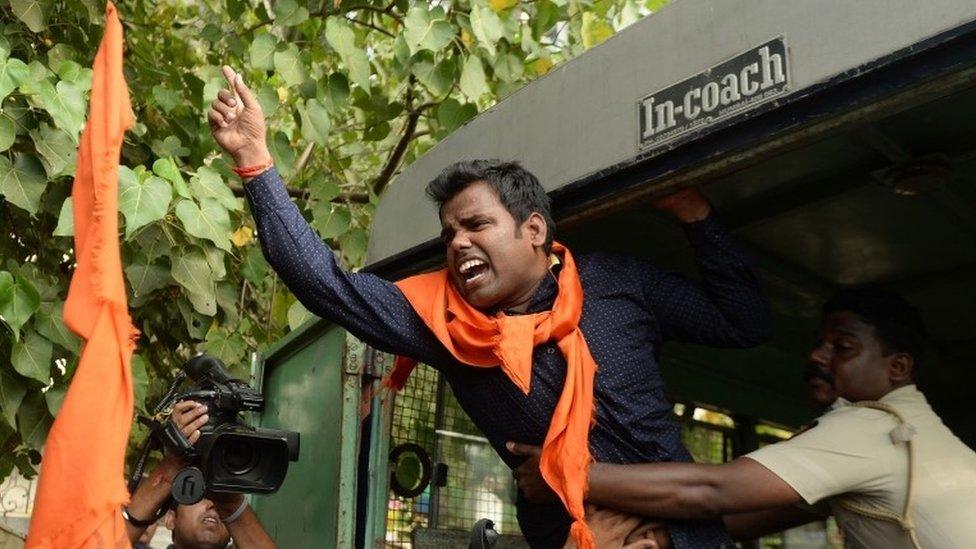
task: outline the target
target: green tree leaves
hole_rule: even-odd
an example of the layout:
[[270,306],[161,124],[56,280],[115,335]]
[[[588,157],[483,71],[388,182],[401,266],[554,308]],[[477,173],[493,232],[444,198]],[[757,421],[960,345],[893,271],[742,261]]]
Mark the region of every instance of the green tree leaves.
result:
[[437,107],[437,117],[438,121],[446,131],[453,131],[459,127],[468,120],[474,117],[477,113],[477,107],[470,103],[462,105],[456,99],[447,99]]
[[41,449],[47,436],[48,431],[53,423],[53,419],[49,412],[47,403],[43,393],[37,391],[29,394],[22,403],[17,413],[17,425],[23,440],[30,448]]
[[468,57],[464,64],[460,79],[460,88],[462,93],[471,101],[477,101],[484,94],[488,91],[486,77],[482,63],[479,57],[473,55]]
[[302,112],[302,137],[307,140],[325,146],[328,144],[328,139],[331,126],[331,122],[328,110],[321,101],[314,99],[309,99],[305,108]]
[[505,33],[502,21],[494,10],[486,6],[475,5],[471,10],[470,23],[473,32],[479,41],[487,50],[492,55],[496,55],[496,44],[501,40]]
[[302,83],[306,77],[306,69],[300,58],[299,49],[293,44],[289,44],[285,50],[278,51],[273,54],[273,63],[276,71],[288,86],[296,86]]
[[[198,350],[213,352],[229,363],[242,364],[248,351],[269,345],[310,316],[275,277],[254,238],[255,223],[243,203],[244,185],[230,170],[230,159],[217,151],[204,118],[207,106],[225,84],[218,68],[225,63],[240,71],[266,113],[270,151],[296,205],[349,268],[362,265],[377,197],[401,169],[500,98],[595,44],[664,1],[466,0],[436,4],[412,0],[398,3],[277,1],[267,4],[228,0],[219,11],[206,4],[184,1],[149,4],[137,0],[126,6],[126,74],[137,124],[124,140],[119,196],[123,236],[121,249],[131,314],[143,334],[133,365],[137,407],[157,401],[175,368]],[[0,443],[17,446],[10,456],[0,457],[0,478],[15,465],[30,472],[30,451],[41,444],[78,360],[80,341],[63,326],[62,311],[74,259],[71,181],[92,78],[90,64],[103,26],[103,4],[84,0],[9,0],[0,40],[0,350]]]
[[187,292],[190,301],[196,311],[203,315],[212,316],[216,314],[216,289],[213,276],[205,253],[202,248],[195,246],[187,248],[182,248],[172,258],[172,276]]
[[30,30],[35,33],[43,31],[45,29],[53,7],[53,0],[10,0],[10,6],[15,16],[25,23]]
[[326,38],[328,42],[336,51],[348,69],[350,79],[366,91],[370,90],[369,78],[371,73],[368,59],[365,51],[355,45],[355,34],[347,23],[341,19],[336,19],[327,23],[326,32]]
[[76,83],[63,80],[52,86],[49,81],[43,79],[39,85],[39,94],[44,107],[48,112],[57,126],[73,136],[77,135],[83,127],[87,108],[84,91],[81,85]]
[[169,182],[159,177],[151,175],[143,170],[140,175],[125,167],[121,167],[119,174],[119,209],[125,217],[125,237],[129,239],[135,231],[147,224],[163,218],[167,211],[172,197],[172,190]]
[[8,272],[0,271],[0,315],[13,332],[15,339],[19,339],[19,333],[21,328],[40,306],[40,297],[37,291],[30,281],[20,276],[16,277]]
[[15,58],[8,58],[0,57],[0,102],[4,99],[28,77],[28,67],[22,60]]
[[6,115],[0,114],[0,152],[4,151],[10,148],[16,137],[16,126],[12,119]]
[[30,154],[23,153],[16,155],[13,164],[5,156],[0,156],[0,193],[11,203],[32,215],[38,211],[41,196],[45,188],[46,178],[43,167],[36,157]]
[[415,53],[419,50],[423,49],[433,52],[438,52],[451,42],[456,32],[456,28],[445,19],[445,13],[443,8],[437,6],[430,10],[427,5],[420,4],[413,7],[408,11],[404,21],[404,37],[411,53]]
[[254,38],[249,49],[249,54],[250,66],[254,69],[267,70],[275,70],[274,57],[276,42],[274,36],[267,34],[260,34]]
[[275,23],[282,26],[295,26],[307,20],[309,16],[309,12],[304,6],[300,6],[295,0],[282,0],[274,4],[275,19]]
[[[31,131],[30,135],[33,140],[47,176],[51,179],[66,175],[73,175],[75,167],[78,146],[73,135],[60,128],[53,128],[46,124],[41,124],[39,128]],[[0,125],[2,125],[2,119],[0,119]]]
[[190,235],[213,242],[218,247],[229,252],[231,248],[230,238],[231,230],[230,220],[227,210],[214,198],[203,198],[198,206],[194,201],[183,199],[178,202],[175,209],[176,216],[181,220],[185,229]]
[[25,338],[21,341],[14,342],[11,358],[12,365],[17,372],[23,376],[37,380],[43,384],[47,384],[50,377],[51,362],[53,347],[51,342],[35,332],[29,332]]
[[0,369],[0,411],[7,423],[11,427],[16,427],[16,414],[24,397],[27,395],[27,387],[20,377],[5,369]]
[[583,44],[584,48],[589,49],[601,43],[614,34],[613,28],[605,21],[599,18],[593,13],[584,13],[582,19],[582,26],[581,31]]

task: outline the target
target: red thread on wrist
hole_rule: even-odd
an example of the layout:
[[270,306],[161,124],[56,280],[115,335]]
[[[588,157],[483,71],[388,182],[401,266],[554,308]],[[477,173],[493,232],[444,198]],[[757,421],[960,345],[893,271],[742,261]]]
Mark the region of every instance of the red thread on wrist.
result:
[[274,163],[273,159],[269,157],[265,162],[250,166],[232,168],[235,174],[242,178],[250,178],[261,174],[271,167]]

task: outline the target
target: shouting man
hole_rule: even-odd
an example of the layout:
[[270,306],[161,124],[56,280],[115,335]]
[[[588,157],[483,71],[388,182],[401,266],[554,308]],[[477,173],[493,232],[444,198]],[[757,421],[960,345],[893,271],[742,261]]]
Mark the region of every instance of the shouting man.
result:
[[[447,269],[392,283],[368,273],[350,273],[337,266],[332,251],[315,234],[291,200],[270,159],[262,110],[240,75],[223,68],[232,90],[221,90],[208,115],[214,137],[236,162],[255,220],[265,257],[307,309],[342,326],[377,349],[414,358],[441,371],[464,409],[512,469],[525,459],[506,450],[505,441],[516,440],[543,444],[543,470],[560,499],[539,503],[518,499],[518,517],[524,536],[535,547],[561,547],[570,529],[581,547],[592,547],[592,537],[583,520],[583,494],[590,455],[605,462],[690,461],[665,394],[656,356],[663,341],[672,340],[728,347],[754,346],[766,339],[769,323],[768,307],[752,264],[710,214],[710,206],[698,192],[690,189],[660,200],[657,206],[672,213],[684,225],[704,278],[700,285],[630,257],[602,254],[575,257],[553,238],[555,225],[550,213],[550,201],[538,179],[516,163],[491,160],[462,161],[448,167],[426,187],[439,212]],[[675,547],[716,547],[729,541],[720,521],[673,521],[667,526]],[[402,384],[410,368],[397,368],[391,381]]]

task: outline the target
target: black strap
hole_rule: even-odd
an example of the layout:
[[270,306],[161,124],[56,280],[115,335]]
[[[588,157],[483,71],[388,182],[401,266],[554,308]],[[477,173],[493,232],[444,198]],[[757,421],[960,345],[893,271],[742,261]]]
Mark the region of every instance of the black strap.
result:
[[126,521],[138,528],[146,528],[157,522],[167,511],[169,507],[169,500],[161,506],[157,511],[155,516],[149,519],[143,520],[133,517],[126,507],[122,507],[122,514]]

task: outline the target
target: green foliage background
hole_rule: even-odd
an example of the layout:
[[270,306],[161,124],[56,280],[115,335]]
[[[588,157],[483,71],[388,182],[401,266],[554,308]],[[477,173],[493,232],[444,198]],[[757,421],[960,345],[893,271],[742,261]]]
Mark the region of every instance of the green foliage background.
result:
[[[242,71],[268,116],[270,149],[290,191],[311,222],[351,269],[362,265],[374,205],[400,169],[479,112],[560,63],[609,38],[618,29],[661,6],[666,0],[461,0],[450,2],[403,0],[199,0],[119,0],[126,41],[125,69],[138,124],[125,138],[119,187],[122,250],[132,315],[142,334],[133,364],[138,409],[156,401],[181,363],[195,352],[206,349],[246,376],[248,352],[274,342],[309,315],[269,270],[253,237],[253,221],[243,205],[242,189],[209,134],[204,113],[224,83],[218,67],[225,62]],[[65,329],[61,315],[73,264],[70,189],[79,135],[84,123],[92,75],[90,66],[102,34],[104,4],[95,0],[0,0],[0,480],[17,467],[23,475],[33,476],[42,445],[78,360],[79,340]],[[146,435],[134,429],[133,442]]]

